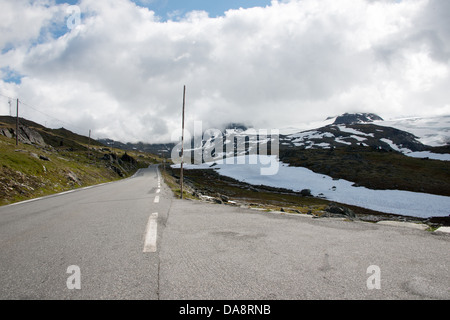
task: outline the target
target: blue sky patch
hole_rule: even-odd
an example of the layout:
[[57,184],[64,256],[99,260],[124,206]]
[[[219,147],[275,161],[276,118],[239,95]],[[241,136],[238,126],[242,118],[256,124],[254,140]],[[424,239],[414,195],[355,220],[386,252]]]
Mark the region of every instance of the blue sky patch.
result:
[[5,68],[1,68],[0,71],[2,75],[2,80],[5,82],[11,83],[20,84],[23,77],[24,76],[20,74],[14,70],[13,70],[9,67],[3,67]]

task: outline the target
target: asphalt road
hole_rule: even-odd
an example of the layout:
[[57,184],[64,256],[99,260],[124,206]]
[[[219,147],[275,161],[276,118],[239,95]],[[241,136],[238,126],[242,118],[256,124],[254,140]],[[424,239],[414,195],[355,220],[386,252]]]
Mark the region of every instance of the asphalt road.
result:
[[253,299],[257,300],[344,299],[450,299],[450,235],[408,228],[332,219],[313,219],[308,217],[261,212],[237,207],[174,199],[169,189],[160,181],[156,166],[137,172],[134,177],[117,182],[15,205],[0,207],[0,299],[125,299],[170,300],[193,299],[216,300]]

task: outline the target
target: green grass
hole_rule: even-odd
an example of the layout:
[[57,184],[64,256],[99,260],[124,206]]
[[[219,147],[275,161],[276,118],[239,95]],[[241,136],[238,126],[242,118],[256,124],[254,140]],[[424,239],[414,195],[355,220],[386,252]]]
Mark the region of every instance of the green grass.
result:
[[[167,167],[164,170],[164,167],[161,167],[161,173],[164,181],[173,193],[173,196],[177,198],[181,198],[181,189],[180,185],[179,178],[176,178],[172,173],[171,169]],[[183,198],[186,199],[197,199],[199,198],[195,196],[194,197],[192,187],[191,189],[189,185],[184,185],[183,188]]]
[[[47,147],[44,148],[20,143],[16,148],[15,140],[0,135],[0,206],[16,202],[88,186],[117,180],[128,177],[135,173],[137,169],[146,167],[153,163],[157,163],[161,160],[156,156],[138,152],[126,152],[131,156],[138,161],[134,164],[124,162],[112,165],[120,168],[123,173],[122,177],[112,170],[108,161],[100,160],[103,154],[113,152],[119,159],[126,151],[109,148],[110,152],[104,152],[102,146],[91,146],[90,151],[81,143],[82,148],[75,149]],[[78,178],[77,182],[70,179],[69,175],[74,175]],[[41,155],[47,157],[51,161],[45,161],[39,158]]]

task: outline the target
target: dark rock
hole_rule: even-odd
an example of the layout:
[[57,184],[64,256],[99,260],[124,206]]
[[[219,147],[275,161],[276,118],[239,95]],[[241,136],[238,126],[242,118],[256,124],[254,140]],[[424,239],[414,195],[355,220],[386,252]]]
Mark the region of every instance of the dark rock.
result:
[[101,159],[101,160],[113,162],[117,161],[117,156],[113,153],[109,153],[111,154],[104,154],[102,158]]
[[8,138],[12,138],[13,136],[13,135],[9,129],[7,128],[0,128],[0,134],[3,135]]
[[[21,143],[41,146],[42,147],[46,146],[46,144],[43,138],[37,131],[26,126],[25,126],[20,125],[19,128],[18,139]],[[16,130],[11,128],[0,128],[0,135],[4,135],[6,137],[11,138],[15,138],[16,136]]]
[[307,196],[311,196],[312,194],[311,195],[311,190],[309,189],[304,189],[300,191],[300,193],[301,195],[306,197]]
[[335,216],[341,216],[349,218],[356,218],[356,217],[355,213],[351,210],[345,207],[335,204],[336,203],[332,203],[324,210],[328,213],[330,213]]
[[130,156],[126,153],[119,159],[123,161],[123,162],[127,162],[131,164],[135,165],[137,162],[134,158]]
[[[24,143],[27,143],[41,146],[45,146],[46,144],[44,141],[43,137],[36,131],[30,128],[25,126],[21,126],[19,130],[20,132],[21,130],[24,136],[25,136]],[[20,138],[20,133],[19,136]]]
[[346,124],[363,123],[372,122],[376,120],[380,120],[382,121],[383,119],[377,115],[372,113],[360,113],[352,114],[346,113],[342,115],[337,117],[334,123],[335,124]]
[[42,160],[46,161],[50,161],[51,160],[47,157],[41,155],[38,157]]
[[121,177],[123,177],[123,175],[122,171],[118,168],[114,166],[111,166],[111,169]]

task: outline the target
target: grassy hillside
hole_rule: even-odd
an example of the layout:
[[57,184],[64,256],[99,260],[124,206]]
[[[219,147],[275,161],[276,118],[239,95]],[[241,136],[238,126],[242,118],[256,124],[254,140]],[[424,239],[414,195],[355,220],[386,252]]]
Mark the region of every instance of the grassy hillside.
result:
[[[27,124],[44,138],[46,146],[20,143],[16,147],[15,138],[10,138],[0,135],[0,205],[4,205],[19,201],[48,195],[73,189],[121,179],[131,176],[139,169],[160,161],[159,157],[146,153],[136,152],[107,148],[92,139],[88,150],[89,139],[71,132],[65,129],[48,129],[36,124],[22,120],[20,124]],[[13,127],[2,117],[0,121],[0,127]]]

